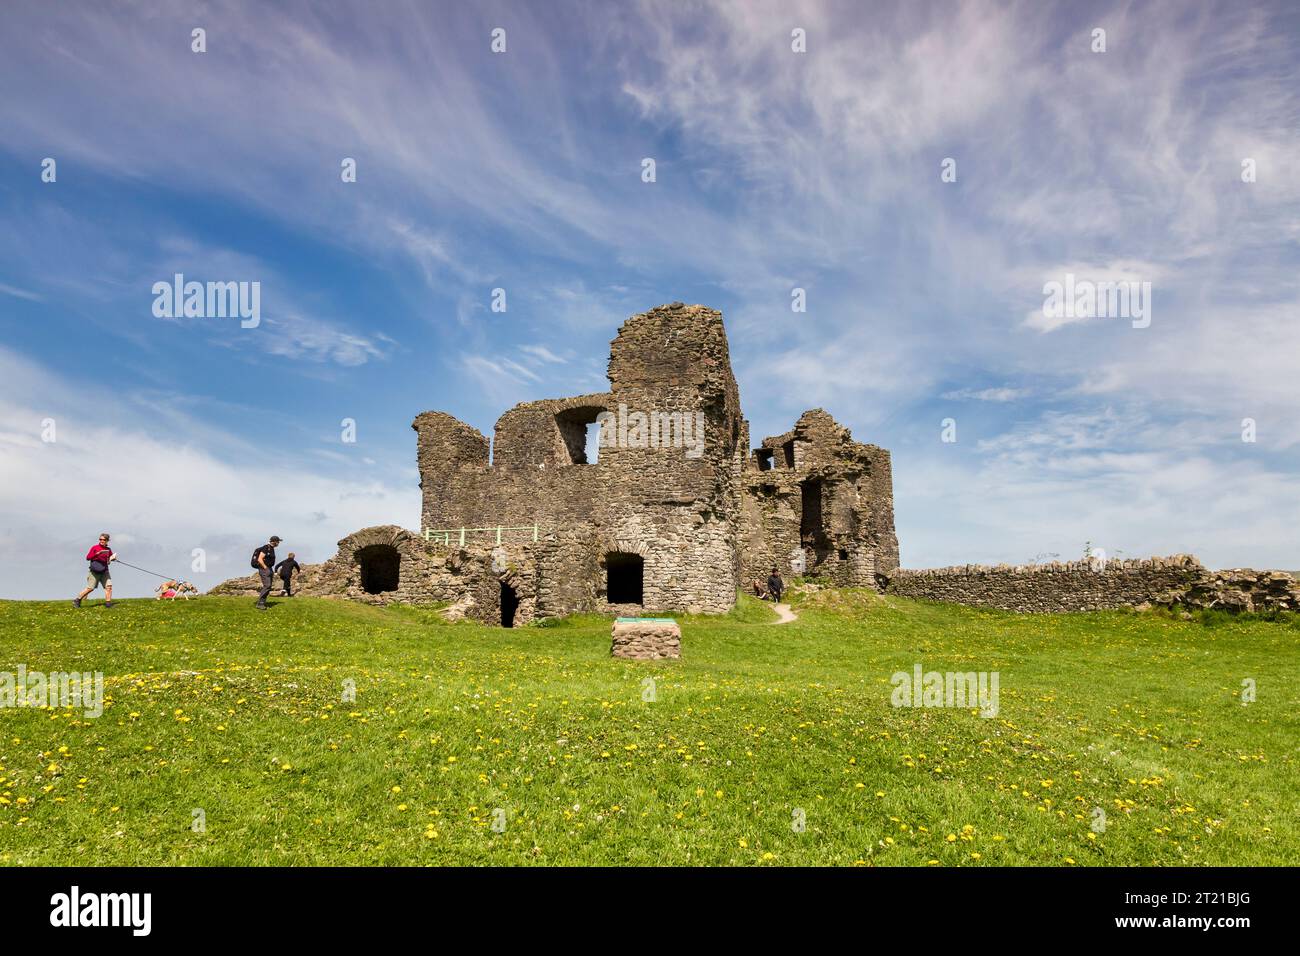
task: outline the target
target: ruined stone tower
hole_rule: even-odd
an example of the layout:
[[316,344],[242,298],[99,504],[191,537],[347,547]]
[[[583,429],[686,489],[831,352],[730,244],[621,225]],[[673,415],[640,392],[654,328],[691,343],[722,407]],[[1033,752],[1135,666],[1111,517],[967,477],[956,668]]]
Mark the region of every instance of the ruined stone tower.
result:
[[894,527],[890,455],[885,449],[852,441],[850,433],[821,408],[804,412],[791,432],[765,439],[753,454],[752,466],[746,473],[741,554],[746,576],[759,576],[774,566],[781,568],[802,563],[806,574],[822,577],[839,586],[879,586],[882,578],[899,566],[898,545]]
[[499,417],[491,443],[480,431],[443,412],[427,411],[415,417],[424,527],[417,533],[392,526],[366,529],[341,540],[337,556],[306,571],[300,590],[381,602],[447,603],[451,617],[464,615],[508,626],[571,613],[725,612],[734,605],[738,588],[778,567],[786,577],[806,572],[837,584],[874,586],[898,564],[888,451],[852,441],[849,432],[819,408],[803,414],[791,432],[765,440],[752,454],[720,312],[674,302],[628,318],[611,344],[608,392],[519,404]]
[[[425,528],[540,526],[547,544],[534,554],[548,604],[587,610],[625,603],[650,608],[723,612],[734,604],[737,583],[736,530],[741,509],[739,481],[743,426],[721,313],[702,307],[676,304],[634,316],[625,323],[610,347],[610,392],[520,404],[497,420],[490,464],[487,439],[474,429],[442,413],[424,413],[416,418]],[[704,429],[701,454],[690,456],[695,447],[674,447],[681,421],[698,421],[701,412]],[[608,412],[597,462],[586,461],[587,428]],[[645,416],[644,428],[635,433],[626,421],[634,415]]]

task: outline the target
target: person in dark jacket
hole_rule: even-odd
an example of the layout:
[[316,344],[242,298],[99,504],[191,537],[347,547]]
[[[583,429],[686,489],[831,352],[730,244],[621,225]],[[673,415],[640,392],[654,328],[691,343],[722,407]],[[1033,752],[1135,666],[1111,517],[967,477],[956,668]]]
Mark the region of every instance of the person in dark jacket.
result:
[[290,552],[285,560],[275,566],[275,570],[279,573],[283,586],[284,596],[287,597],[292,596],[291,585],[292,574],[296,571],[301,572],[301,566],[296,562],[294,553]]
[[269,539],[269,543],[254,550],[252,564],[259,576],[261,586],[255,608],[263,610],[267,609],[266,600],[273,586],[273,570],[275,566],[275,546],[281,542],[280,537],[272,535]]
[[780,602],[784,588],[784,583],[776,568],[773,568],[767,580],[767,587],[775,602]]

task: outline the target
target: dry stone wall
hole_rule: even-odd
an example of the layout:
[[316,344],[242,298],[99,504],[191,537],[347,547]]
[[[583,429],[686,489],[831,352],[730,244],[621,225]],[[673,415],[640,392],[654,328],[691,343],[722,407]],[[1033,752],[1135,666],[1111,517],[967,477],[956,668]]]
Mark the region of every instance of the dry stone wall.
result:
[[1036,564],[996,564],[971,564],[920,571],[901,570],[889,575],[888,593],[937,601],[1016,611],[1080,611],[1158,603],[1172,592],[1182,592],[1205,575],[1205,568],[1190,555],[1180,554],[1170,558],[1129,559],[1104,563],[1083,561]]
[[1177,604],[1186,608],[1218,609],[1237,612],[1300,611],[1300,586],[1291,574],[1279,571],[1257,571],[1253,569],[1230,569],[1211,573],[1194,583],[1186,593],[1179,595]]
[[887,593],[909,597],[1024,612],[1080,611],[1160,605],[1188,609],[1217,608],[1232,611],[1300,610],[1300,587],[1289,573],[1243,569],[1210,572],[1192,555],[1176,555],[1162,558],[1066,562],[1019,566],[1003,565],[993,566],[971,565],[922,570],[897,570],[888,577]]
[[1206,575],[1206,569],[1191,555],[1178,555],[1166,558],[1112,560],[1104,563],[1085,561],[1016,566],[1006,565],[989,566],[971,565],[922,570],[899,570],[890,575],[886,592],[908,597],[1026,612],[1081,611],[1166,602],[1173,595],[1182,593]]

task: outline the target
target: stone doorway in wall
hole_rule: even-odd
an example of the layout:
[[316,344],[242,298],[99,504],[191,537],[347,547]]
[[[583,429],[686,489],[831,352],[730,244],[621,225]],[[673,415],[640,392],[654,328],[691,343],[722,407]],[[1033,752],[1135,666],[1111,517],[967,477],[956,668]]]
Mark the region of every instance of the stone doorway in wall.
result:
[[501,626],[505,628],[514,628],[515,620],[519,605],[519,599],[518,594],[514,587],[503,581],[500,584],[500,598]]
[[355,554],[355,559],[359,567],[362,590],[370,594],[378,594],[397,590],[399,586],[401,557],[397,549],[390,545],[376,544],[361,548]]
[[830,552],[830,541],[825,524],[823,505],[823,494],[824,482],[819,479],[806,479],[800,483],[800,543],[809,554],[810,570],[827,558]]
[[805,547],[812,544],[816,538],[824,535],[822,504],[822,481],[815,479],[809,479],[800,483],[801,495],[800,538]]
[[643,604],[644,560],[640,554],[620,552],[611,552],[605,555],[606,579],[606,599],[609,604]]

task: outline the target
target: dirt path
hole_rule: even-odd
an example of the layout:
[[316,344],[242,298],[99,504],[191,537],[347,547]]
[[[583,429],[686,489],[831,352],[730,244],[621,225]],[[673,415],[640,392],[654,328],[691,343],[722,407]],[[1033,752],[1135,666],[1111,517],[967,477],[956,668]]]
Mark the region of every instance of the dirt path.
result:
[[792,610],[789,604],[777,603],[772,606],[778,615],[778,620],[773,624],[783,624],[792,622],[797,620],[797,616]]

